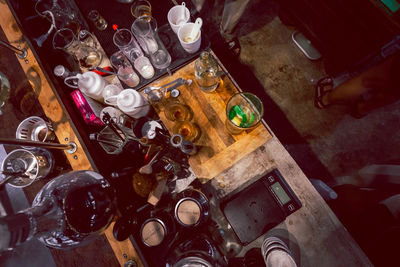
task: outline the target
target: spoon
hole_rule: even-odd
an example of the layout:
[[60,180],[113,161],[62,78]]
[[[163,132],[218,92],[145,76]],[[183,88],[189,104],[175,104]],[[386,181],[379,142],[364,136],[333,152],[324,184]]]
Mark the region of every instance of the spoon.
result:
[[161,150],[157,152],[150,161],[149,163],[143,166],[139,169],[139,173],[144,174],[151,174],[153,170],[152,167],[152,165],[155,161],[159,155],[161,151]]
[[201,27],[203,23],[202,19],[201,18],[197,18],[195,22],[194,21],[194,25],[190,34],[186,39],[187,42],[193,42],[196,38],[200,31]]

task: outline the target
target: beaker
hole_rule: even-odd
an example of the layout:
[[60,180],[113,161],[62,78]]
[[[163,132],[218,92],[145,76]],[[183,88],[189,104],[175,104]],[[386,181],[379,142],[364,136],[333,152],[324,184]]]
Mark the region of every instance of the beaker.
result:
[[160,69],[165,69],[170,65],[171,61],[171,57],[169,53],[160,39],[158,34],[157,27],[157,22],[153,17],[149,16],[143,16],[136,19],[132,25],[131,29],[133,33],[142,47],[144,51],[148,54],[152,63],[155,68]]
[[[59,49],[63,50],[74,57],[81,67],[88,70],[92,70],[99,66],[101,62],[102,58],[102,54],[92,45],[81,39],[81,34],[78,39],[72,30],[67,28],[62,28],[55,33],[53,37],[53,46],[55,49]],[[86,40],[88,34],[91,34],[87,32],[84,34]]]

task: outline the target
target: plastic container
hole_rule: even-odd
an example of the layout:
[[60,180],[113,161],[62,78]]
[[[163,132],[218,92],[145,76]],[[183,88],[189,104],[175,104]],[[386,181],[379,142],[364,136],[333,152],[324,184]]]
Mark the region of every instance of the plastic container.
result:
[[148,102],[140,93],[133,89],[124,89],[117,97],[117,105],[120,110],[126,114],[134,118],[138,118],[146,116],[149,113],[150,109],[150,105]]
[[[103,93],[104,87],[108,84],[104,78],[92,71],[81,74],[78,74],[75,76],[68,77],[64,80],[65,84],[71,87],[75,88],[79,88],[83,94],[98,101],[102,102],[104,101],[102,93]],[[78,79],[78,85],[77,87],[68,83],[69,82],[67,81],[73,79]]]

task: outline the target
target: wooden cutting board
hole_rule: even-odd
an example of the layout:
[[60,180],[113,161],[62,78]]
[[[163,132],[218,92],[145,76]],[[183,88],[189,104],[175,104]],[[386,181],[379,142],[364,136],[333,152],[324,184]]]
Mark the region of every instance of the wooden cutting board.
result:
[[[225,110],[226,104],[231,96],[241,90],[235,86],[231,79],[225,74],[220,77],[220,83],[217,89],[212,93],[205,93],[198,87],[195,81],[194,70],[194,61],[169,76],[162,78],[150,85],[155,86],[159,86],[172,81],[178,78],[189,79],[193,81],[191,85],[184,85],[179,87],[180,92],[179,101],[191,107],[193,111],[193,117],[192,121],[198,125],[201,131],[201,135],[195,144],[198,148],[198,153],[190,157],[189,162],[196,175],[200,178],[212,179],[220,173],[231,167],[241,159],[262,145],[270,139],[271,135],[262,123],[252,130],[238,135],[231,135],[227,130],[225,126],[226,115]],[[172,135],[175,122],[167,120],[161,107],[161,111],[156,108],[157,113]]]

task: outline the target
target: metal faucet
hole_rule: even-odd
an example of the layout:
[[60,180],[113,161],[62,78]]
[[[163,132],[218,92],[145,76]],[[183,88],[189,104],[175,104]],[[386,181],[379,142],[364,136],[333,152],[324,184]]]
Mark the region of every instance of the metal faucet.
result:
[[0,41],[0,46],[2,46],[10,50],[15,53],[16,53],[19,58],[24,59],[27,57],[27,50],[25,48],[21,49],[15,47],[1,40]]

